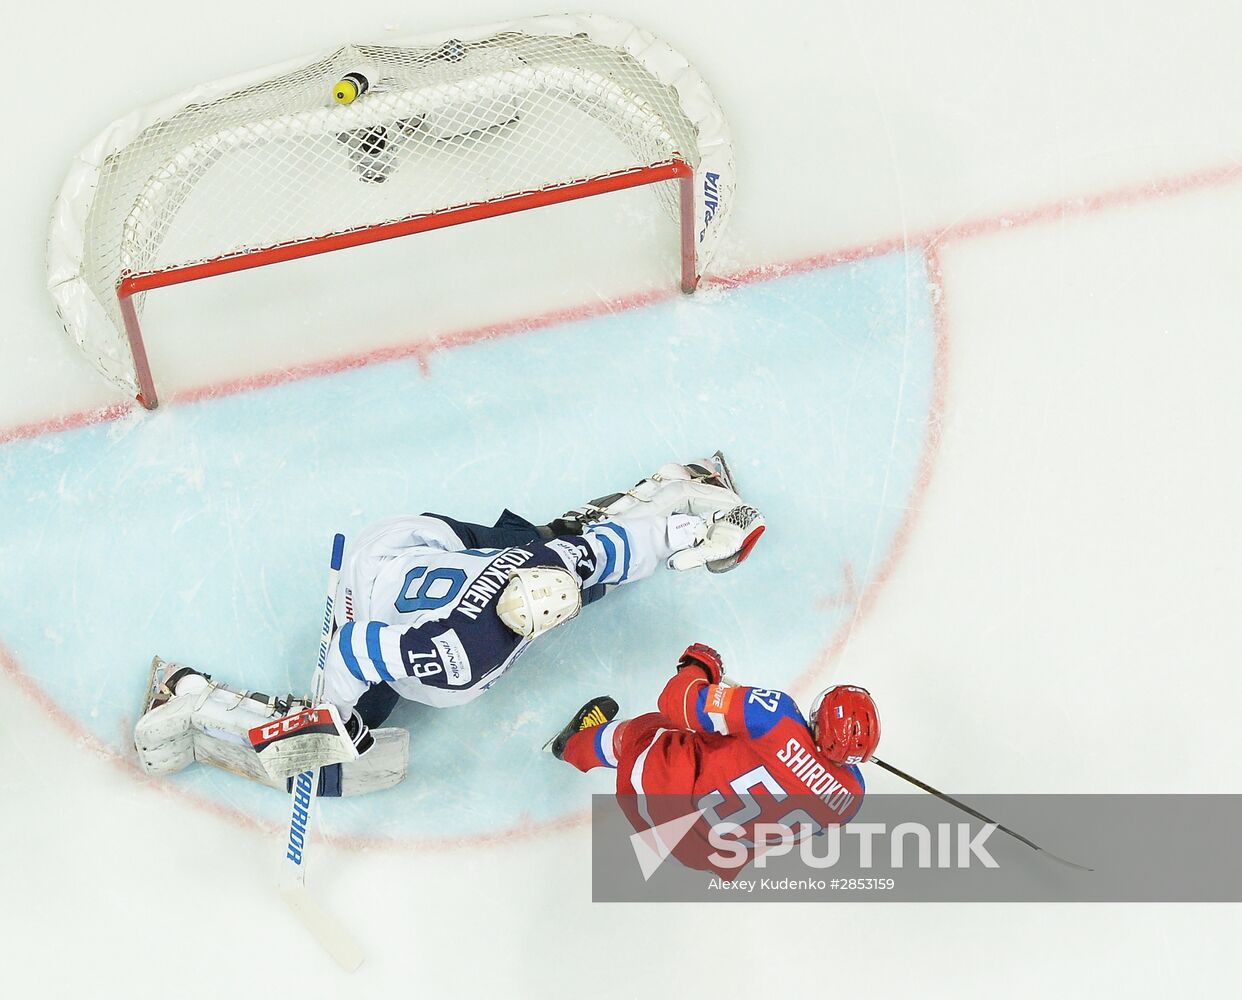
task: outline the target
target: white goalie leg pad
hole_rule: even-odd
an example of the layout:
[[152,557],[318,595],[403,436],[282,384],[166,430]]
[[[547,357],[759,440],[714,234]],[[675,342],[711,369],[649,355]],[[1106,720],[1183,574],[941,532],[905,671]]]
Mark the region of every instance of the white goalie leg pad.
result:
[[704,481],[684,464],[667,463],[654,474],[601,507],[594,508],[597,517],[640,516],[665,517],[675,513],[685,513],[707,520],[718,512],[730,509],[742,503],[741,497],[731,490]]
[[193,700],[187,697],[179,699],[175,698],[158,708],[150,710],[139,719],[135,728],[134,739],[140,765],[147,774],[160,775],[175,773],[195,760],[194,743],[192,724]]
[[270,709],[262,710],[256,701],[251,709],[245,695],[214,684],[202,674],[195,673],[182,677],[172,698],[146,712],[136,723],[134,738],[140,764],[147,773],[165,774],[177,771],[199,758],[196,752],[197,737],[204,733],[235,744],[244,739],[246,728],[274,714]]
[[347,797],[390,788],[404,780],[408,772],[410,733],[401,727],[371,730],[375,742],[370,749],[356,759],[321,771],[319,795],[330,796],[335,794],[329,784],[335,775],[339,777],[339,796]]
[[[200,674],[190,674],[180,680],[173,697],[146,712],[135,725],[134,740],[140,765],[149,774],[159,775],[175,773],[196,760],[275,788],[286,789],[287,778],[269,775],[249,739],[250,730],[278,721],[289,705],[258,695],[235,691]],[[322,768],[320,795],[355,795],[390,787],[403,780],[408,772],[409,733],[402,729],[371,730],[374,743],[368,751],[355,759]]]

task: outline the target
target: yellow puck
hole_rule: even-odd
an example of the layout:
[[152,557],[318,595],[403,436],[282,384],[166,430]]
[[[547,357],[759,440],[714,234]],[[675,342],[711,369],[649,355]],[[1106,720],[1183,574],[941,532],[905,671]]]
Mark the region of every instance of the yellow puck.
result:
[[334,88],[333,94],[334,99],[339,103],[345,105],[351,104],[358,97],[358,87],[351,79],[345,79],[338,82]]

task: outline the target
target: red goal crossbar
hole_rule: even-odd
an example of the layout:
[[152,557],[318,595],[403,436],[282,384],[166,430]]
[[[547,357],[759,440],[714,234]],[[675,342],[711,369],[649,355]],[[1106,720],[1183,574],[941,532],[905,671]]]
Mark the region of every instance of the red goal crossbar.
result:
[[400,237],[674,179],[680,181],[680,222],[681,290],[690,294],[697,285],[693,168],[681,160],[673,161],[560,184],[535,191],[517,193],[489,201],[448,208],[366,228],[237,252],[201,262],[157,271],[122,275],[116,292],[139,384],[138,401],[148,409],[156,409],[158,400],[133,296],[150,290]]

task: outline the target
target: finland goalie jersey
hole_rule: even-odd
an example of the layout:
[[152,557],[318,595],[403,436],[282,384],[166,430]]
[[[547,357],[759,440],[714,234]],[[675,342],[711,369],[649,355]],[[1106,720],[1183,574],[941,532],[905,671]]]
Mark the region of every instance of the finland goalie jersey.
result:
[[650,576],[671,551],[664,531],[654,532],[645,524],[625,526],[620,519],[603,521],[586,528],[583,533],[498,549],[467,548],[449,521],[428,514],[382,521],[363,532],[347,554],[337,601],[338,626],[326,665],[325,696],[342,710],[349,710],[372,684],[389,683],[405,698],[441,708],[469,702],[498,679],[522,653],[530,641],[510,630],[498,617],[495,606],[513,570],[546,566],[566,569],[578,579],[586,601],[602,593],[604,585],[617,585]]

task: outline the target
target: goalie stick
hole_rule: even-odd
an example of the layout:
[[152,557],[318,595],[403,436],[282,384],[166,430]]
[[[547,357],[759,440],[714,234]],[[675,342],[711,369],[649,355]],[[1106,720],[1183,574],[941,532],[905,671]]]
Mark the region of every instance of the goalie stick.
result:
[[[315,902],[306,886],[306,859],[319,779],[318,767],[298,773],[293,777],[290,799],[290,815],[279,878],[280,893],[296,916],[339,965],[346,971],[354,971],[362,962],[364,954],[353,935]],[[325,610],[317,663],[311,685],[311,705],[317,705],[322,699],[324,684],[324,670],[332,633],[335,600],[343,557],[345,538],[339,533],[334,536]]]
[[986,823],[994,825],[998,829],[1053,861],[1080,871],[1090,872],[1094,869],[1069,861],[1038,845],[1024,836],[990,818],[955,798],[946,794],[905,772],[873,756],[870,762],[974,817]]

